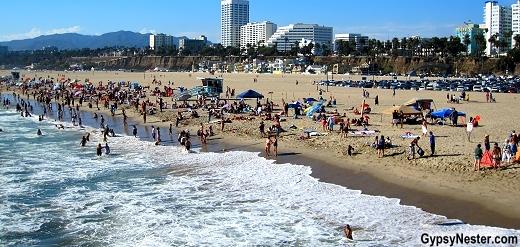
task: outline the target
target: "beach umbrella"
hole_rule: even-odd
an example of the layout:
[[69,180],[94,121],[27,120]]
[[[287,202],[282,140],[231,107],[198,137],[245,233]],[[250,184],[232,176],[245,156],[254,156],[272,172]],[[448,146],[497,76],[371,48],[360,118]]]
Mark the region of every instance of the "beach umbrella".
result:
[[319,101],[314,98],[310,97],[311,98],[304,98],[304,101],[309,102],[310,102]]
[[78,85],[74,86],[74,89],[79,89],[83,87],[82,85]]

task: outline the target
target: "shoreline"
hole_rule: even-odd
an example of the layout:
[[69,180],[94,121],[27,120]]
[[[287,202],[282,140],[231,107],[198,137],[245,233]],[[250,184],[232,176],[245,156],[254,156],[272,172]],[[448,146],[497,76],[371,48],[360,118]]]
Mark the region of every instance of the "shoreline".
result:
[[[500,198],[495,198],[496,195],[485,191],[481,193],[474,192],[481,184],[466,186],[464,174],[449,171],[428,170],[419,166],[430,160],[426,159],[419,159],[417,163],[409,165],[413,172],[407,171],[408,167],[396,164],[404,161],[393,158],[394,154],[387,154],[392,157],[378,159],[371,158],[372,153],[365,154],[361,153],[351,158],[346,157],[337,152],[337,149],[317,146],[313,148],[300,143],[290,148],[285,146],[293,144],[285,135],[279,142],[279,156],[276,163],[287,163],[310,166],[312,170],[311,176],[316,178],[323,182],[330,183],[361,191],[365,194],[401,199],[401,205],[411,205],[422,209],[428,212],[445,216],[451,219],[458,219],[464,222],[475,225],[484,225],[520,229],[519,209],[514,202],[514,195],[505,194]],[[208,138],[208,144],[202,151],[217,152],[222,152],[223,147],[227,150],[239,150],[259,152],[261,157],[263,153],[263,138],[228,133],[221,133],[218,129],[215,136]],[[170,122],[164,122],[158,119],[159,115],[149,117],[147,123],[143,124],[142,118],[128,113],[129,126],[135,123],[140,126],[156,125],[167,131]],[[89,109],[85,106],[80,108],[81,112],[91,114],[97,112],[107,116],[106,120],[110,119],[110,114],[108,110]],[[194,121],[188,125],[177,128],[173,127],[175,132],[189,127],[191,133],[195,133],[198,124]],[[490,180],[483,184],[494,183],[490,179],[497,175],[490,171],[486,171],[481,173]],[[111,126],[112,128],[124,131],[122,126]],[[196,146],[200,146],[198,138],[194,137]],[[200,116],[199,122],[203,122],[204,116]],[[117,113],[115,118],[121,118],[121,114]],[[442,155],[437,159],[443,159]]]

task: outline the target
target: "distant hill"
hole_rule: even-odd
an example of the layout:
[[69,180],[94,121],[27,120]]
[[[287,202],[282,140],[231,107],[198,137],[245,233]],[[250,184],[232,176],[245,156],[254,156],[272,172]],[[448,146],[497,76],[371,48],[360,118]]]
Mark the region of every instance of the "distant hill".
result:
[[[98,36],[94,35],[85,35],[74,33],[43,35],[35,38],[29,39],[0,42],[0,46],[8,46],[8,51],[38,50],[48,46],[56,46],[59,50],[88,48],[93,49],[102,48],[106,46],[111,47],[115,46],[136,47],[142,48],[149,45],[150,33],[144,34],[128,31],[120,31],[103,34]],[[173,37],[173,43],[178,47],[179,43],[179,39],[183,39],[188,37],[183,36],[181,37]]]

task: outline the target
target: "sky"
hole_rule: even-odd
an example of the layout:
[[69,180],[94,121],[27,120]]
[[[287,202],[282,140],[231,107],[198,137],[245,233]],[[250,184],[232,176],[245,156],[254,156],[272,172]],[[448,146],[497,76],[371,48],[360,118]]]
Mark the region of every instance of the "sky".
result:
[[[87,35],[99,35],[120,30],[147,33],[163,33],[174,36],[186,36],[192,39],[204,34],[213,43],[220,43],[220,0],[157,0],[149,1],[127,0],[91,0],[87,1],[41,0],[2,1],[2,15],[0,33],[0,41],[6,41],[33,38],[38,36],[62,33],[77,33]],[[250,22],[271,21],[280,27],[296,23],[315,24],[333,27],[334,34],[349,33],[357,33],[381,40],[414,36],[429,38],[455,35],[455,28],[469,21],[476,24],[483,23],[483,14],[484,0],[361,0],[250,0]],[[499,5],[510,6],[518,0],[498,0]]]

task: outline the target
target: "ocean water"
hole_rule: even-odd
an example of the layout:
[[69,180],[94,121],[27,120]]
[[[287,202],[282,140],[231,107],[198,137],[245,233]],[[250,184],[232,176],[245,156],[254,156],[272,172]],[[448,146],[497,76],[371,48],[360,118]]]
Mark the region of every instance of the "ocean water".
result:
[[[0,109],[0,176],[0,246],[343,246],[353,244],[357,246],[409,246],[421,245],[421,234],[438,235],[452,235],[459,232],[468,235],[518,235],[518,231],[493,227],[464,224],[458,220],[425,212],[416,207],[399,205],[399,199],[364,195],[360,191],[321,182],[312,177],[310,167],[291,164],[276,164],[252,152],[236,151],[221,153],[208,153],[196,148],[190,154],[175,145],[155,146],[151,142],[120,133],[117,137],[109,137],[110,155],[96,156],[96,145],[101,142],[100,129],[93,124],[82,128],[61,121],[67,128],[58,130],[53,119],[39,122],[37,116],[22,118],[11,105],[10,110]],[[353,227],[354,240],[346,239],[342,229],[347,223]],[[77,145],[86,131],[91,133],[90,141],[85,148]],[[42,137],[36,134],[38,127],[43,131]]]

